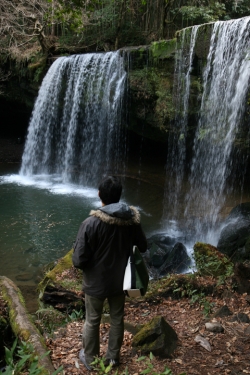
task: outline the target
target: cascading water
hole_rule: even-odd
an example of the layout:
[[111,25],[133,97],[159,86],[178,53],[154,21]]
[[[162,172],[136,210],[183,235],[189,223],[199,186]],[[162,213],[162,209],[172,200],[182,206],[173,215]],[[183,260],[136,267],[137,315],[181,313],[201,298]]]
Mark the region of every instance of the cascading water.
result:
[[29,127],[28,135],[25,146],[20,174],[25,176],[42,175],[56,175],[58,179],[64,182],[73,182],[85,185],[92,185],[99,181],[101,176],[109,171],[116,172],[124,167],[125,135],[122,124],[122,113],[126,72],[124,68],[124,60],[119,52],[77,55],[58,58],[52,65],[43,81],[33,112]]
[[174,230],[177,222],[183,214],[183,210],[180,204],[180,197],[182,193],[186,154],[186,140],[188,120],[188,108],[190,92],[190,83],[194,53],[194,49],[199,26],[193,26],[195,27],[183,29],[181,32],[181,39],[176,50],[175,61],[175,71],[174,92],[175,118],[172,129],[168,144],[168,155],[166,169],[167,173],[165,193],[164,204],[164,211],[163,216],[167,219],[163,224]]
[[202,240],[216,245],[216,231],[218,227],[218,219],[219,213],[233,184],[227,184],[227,180],[231,173],[233,163],[232,158],[234,141],[240,126],[244,112],[247,93],[250,77],[250,17],[224,22],[216,22],[213,27],[206,67],[203,74],[203,92],[198,125],[193,146],[193,156],[189,180],[190,187],[185,197],[185,215],[187,226],[192,232],[193,240]]

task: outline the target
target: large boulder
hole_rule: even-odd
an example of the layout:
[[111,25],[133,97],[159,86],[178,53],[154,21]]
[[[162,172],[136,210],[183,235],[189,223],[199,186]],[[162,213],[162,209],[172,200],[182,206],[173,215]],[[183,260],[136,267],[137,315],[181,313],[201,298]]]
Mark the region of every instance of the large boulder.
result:
[[152,274],[156,276],[161,276],[165,275],[169,273],[182,273],[190,266],[191,260],[188,254],[185,246],[180,242],[181,238],[177,238],[171,237],[165,234],[161,233],[154,235],[148,239],[149,250],[145,257],[146,262],[150,268]]
[[250,202],[245,202],[247,203],[242,203],[233,208],[226,220],[223,228],[221,232],[217,247],[219,251],[225,254],[229,257],[234,261],[239,261],[250,260]]
[[155,316],[149,323],[145,324],[137,334],[133,337],[132,347],[136,349],[141,351],[142,353],[147,354],[151,352],[155,355],[163,357],[170,357],[173,352],[177,346],[178,338],[176,333],[174,329],[160,316]]
[[161,266],[161,274],[165,274],[170,270],[174,273],[181,273],[188,269],[191,263],[191,260],[187,252],[186,248],[181,242],[177,242],[171,250],[168,257],[167,258],[164,265]]

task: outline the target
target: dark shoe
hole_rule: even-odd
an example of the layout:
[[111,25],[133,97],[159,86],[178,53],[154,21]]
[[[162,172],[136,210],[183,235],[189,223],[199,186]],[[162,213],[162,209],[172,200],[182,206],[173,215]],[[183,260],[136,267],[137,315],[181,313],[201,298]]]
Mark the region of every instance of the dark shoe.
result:
[[115,359],[106,359],[104,362],[105,367],[110,366],[114,367],[118,367],[120,364],[119,360]]
[[85,349],[81,349],[79,354],[79,358],[80,360],[89,371],[93,370],[92,369],[92,368],[91,366],[87,364],[85,355],[84,350]]

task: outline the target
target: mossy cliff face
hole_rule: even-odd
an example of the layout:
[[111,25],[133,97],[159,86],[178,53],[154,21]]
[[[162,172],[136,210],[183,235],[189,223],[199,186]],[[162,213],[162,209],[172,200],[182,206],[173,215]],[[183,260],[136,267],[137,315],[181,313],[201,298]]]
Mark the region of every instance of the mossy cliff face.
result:
[[46,57],[40,51],[35,49],[30,55],[23,58],[12,60],[6,57],[2,56],[0,60],[1,73],[10,78],[1,80],[0,98],[4,97],[11,101],[21,103],[32,110],[41,82],[49,67],[49,63]]
[[[129,128],[135,132],[147,138],[162,142],[167,142],[169,132],[173,127],[175,117],[179,115],[176,111],[178,96],[183,94],[175,91],[175,80],[176,50],[180,47],[182,31],[178,31],[175,39],[154,42],[149,46],[135,48],[130,50],[130,64],[128,68],[129,77],[128,81],[129,88],[130,104]],[[209,47],[212,28],[212,24],[205,24],[200,27],[197,33],[197,40],[195,45],[193,67],[190,79],[190,87],[188,117],[190,132],[191,137],[196,126],[202,90],[202,81],[201,83],[202,70],[205,65]],[[183,56],[189,52],[189,45],[183,47]],[[191,35],[192,27],[185,29],[186,36]]]

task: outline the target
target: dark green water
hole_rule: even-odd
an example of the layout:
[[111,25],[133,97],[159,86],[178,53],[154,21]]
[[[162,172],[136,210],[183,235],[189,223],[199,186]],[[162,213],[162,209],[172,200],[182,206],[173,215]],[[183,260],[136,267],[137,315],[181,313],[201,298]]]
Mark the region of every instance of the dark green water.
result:
[[[1,258],[0,267],[0,274],[9,277],[20,287],[37,285],[41,276],[43,266],[65,255],[71,248],[81,222],[87,217],[90,210],[100,206],[97,189],[63,184],[57,176],[37,176],[36,180],[18,176],[18,166],[10,164],[0,164],[0,254]],[[133,167],[124,179],[124,186],[123,201],[140,209],[143,228],[148,236],[155,230],[159,230],[161,217],[164,186],[164,169],[152,166],[143,171],[133,173]]]

